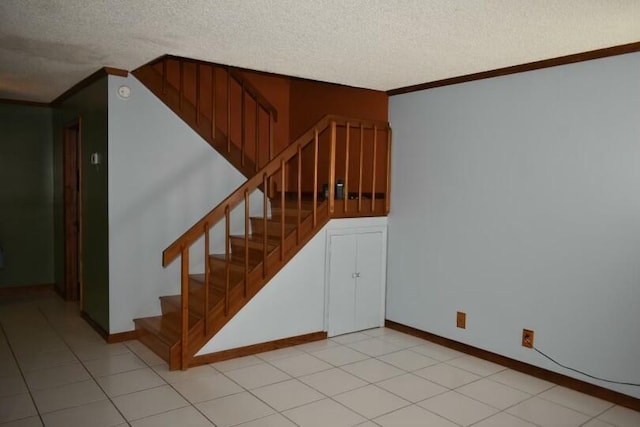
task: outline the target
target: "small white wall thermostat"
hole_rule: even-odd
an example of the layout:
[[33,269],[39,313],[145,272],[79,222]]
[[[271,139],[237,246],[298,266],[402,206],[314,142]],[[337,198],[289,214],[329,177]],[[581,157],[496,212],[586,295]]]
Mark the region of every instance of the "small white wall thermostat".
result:
[[117,94],[120,99],[128,99],[131,95],[131,88],[125,85],[120,85],[117,90]]
[[99,153],[95,152],[96,153],[92,153],[90,157],[90,161],[92,165],[99,165],[101,162],[101,157]]

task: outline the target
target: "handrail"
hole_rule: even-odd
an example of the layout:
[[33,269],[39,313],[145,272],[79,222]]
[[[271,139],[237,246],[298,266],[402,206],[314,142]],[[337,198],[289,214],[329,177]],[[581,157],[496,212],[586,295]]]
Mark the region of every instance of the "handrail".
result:
[[277,121],[278,113],[276,107],[271,104],[250,81],[240,73],[233,69],[229,67],[229,72],[232,78],[237,81],[240,85],[244,87],[245,92],[246,92],[256,100],[257,100],[262,107],[269,113],[273,115],[274,121],[278,122]]
[[[225,217],[225,209],[232,209],[244,201],[245,190],[250,192],[264,184],[264,176],[272,176],[281,168],[282,162],[286,162],[298,154],[298,149],[317,141],[317,135],[330,127],[332,122],[338,125],[344,126],[348,123],[352,125],[357,125],[362,129],[389,129],[388,122],[351,118],[335,115],[326,115],[302,135],[293,143],[281,151],[279,155],[270,160],[262,169],[235,190],[231,194],[191,227],[163,251],[163,263],[165,267],[175,259],[187,248],[197,241],[205,232],[205,227],[213,226]],[[315,193],[318,188],[313,188]]]

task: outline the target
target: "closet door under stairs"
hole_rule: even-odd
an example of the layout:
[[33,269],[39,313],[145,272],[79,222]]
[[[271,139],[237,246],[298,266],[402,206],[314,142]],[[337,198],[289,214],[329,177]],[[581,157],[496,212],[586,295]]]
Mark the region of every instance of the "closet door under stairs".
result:
[[328,281],[328,301],[327,320],[328,336],[334,336],[384,325],[385,282],[386,266],[386,234],[384,229],[375,229],[370,231],[329,233],[328,238],[328,262],[329,266]]

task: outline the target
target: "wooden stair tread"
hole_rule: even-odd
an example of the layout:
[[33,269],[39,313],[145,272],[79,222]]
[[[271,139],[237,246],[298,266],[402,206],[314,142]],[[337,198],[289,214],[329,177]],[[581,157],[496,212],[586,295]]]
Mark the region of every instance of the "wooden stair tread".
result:
[[[211,254],[209,257],[219,263],[226,264],[226,254]],[[244,259],[230,257],[230,265],[240,267],[244,270]],[[260,263],[250,257],[249,260],[249,266],[250,270],[256,267]]]
[[[136,325],[141,327],[145,332],[153,334],[157,338],[169,347],[171,347],[180,342],[181,336],[181,322],[182,324],[180,313],[176,312],[157,316],[135,319]],[[189,321],[192,328],[199,319],[191,315]]]
[[[163,308],[167,306],[173,307],[173,310],[163,313],[167,314],[171,312],[177,312],[181,309],[182,299],[182,295],[169,295],[160,297],[162,303],[164,303]],[[195,301],[191,297],[189,298],[190,312],[195,317],[199,319],[204,317],[204,296]],[[224,298],[224,292],[212,286],[209,297],[210,298],[209,309],[218,301]]]
[[[280,224],[279,217],[272,216],[271,218],[267,218],[267,223],[276,223]],[[258,223],[264,223],[264,217],[250,217],[250,220],[255,222]],[[292,223],[285,223],[285,227],[296,227],[296,224]],[[278,219],[278,221],[275,220]]]
[[[284,212],[290,214],[297,214],[298,209],[296,205],[286,205],[285,203]],[[307,206],[303,205],[300,210],[301,214],[307,214],[312,213],[313,209],[313,205]],[[271,208],[272,212],[272,219],[275,212],[279,212],[284,209],[280,206],[273,203]],[[318,203],[318,210],[322,203]]]
[[[264,240],[262,234],[260,237],[249,235],[247,239],[245,239],[245,235],[231,235],[230,238],[232,246],[235,245],[240,246],[244,246],[245,240],[248,242],[250,248],[257,248],[262,249],[264,244]],[[276,248],[280,244],[280,240],[269,237],[267,239],[267,248],[270,250]]]
[[[226,278],[220,275],[216,274],[211,274],[209,279],[210,283],[210,298],[213,296],[224,297],[224,289],[226,285]],[[230,289],[236,286],[243,281],[244,275],[237,272],[230,271],[230,276],[229,285]],[[199,275],[193,275],[199,277],[193,279],[201,282],[204,286],[205,278],[204,273]],[[203,301],[204,299],[204,290],[200,296],[200,300]]]

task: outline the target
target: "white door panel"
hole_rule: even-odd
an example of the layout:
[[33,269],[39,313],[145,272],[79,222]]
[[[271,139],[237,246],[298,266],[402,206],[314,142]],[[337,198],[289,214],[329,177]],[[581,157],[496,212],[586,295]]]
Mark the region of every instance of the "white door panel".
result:
[[327,314],[327,330],[329,336],[333,336],[381,326],[384,320],[384,297],[386,262],[386,231],[379,228],[374,230],[360,230],[349,232],[340,232],[328,235]]
[[361,330],[381,326],[381,298],[383,297],[382,290],[382,232],[376,232],[374,233],[363,233],[357,235],[356,265],[357,277],[355,281],[356,285],[355,308],[355,326],[356,330]]
[[354,235],[334,235],[330,237],[329,292],[328,336],[332,336],[352,332],[355,328],[355,282],[353,277],[357,242]]

